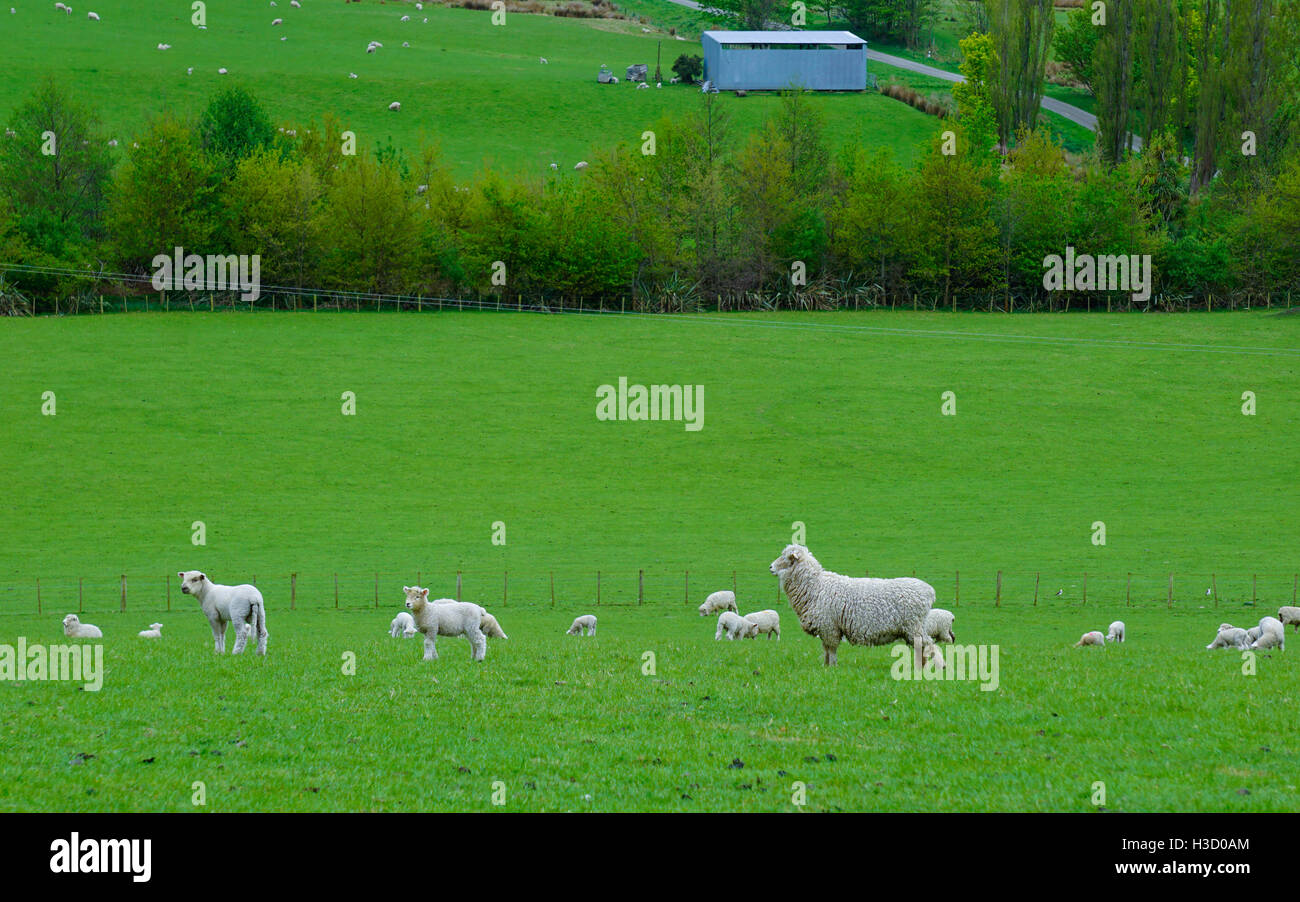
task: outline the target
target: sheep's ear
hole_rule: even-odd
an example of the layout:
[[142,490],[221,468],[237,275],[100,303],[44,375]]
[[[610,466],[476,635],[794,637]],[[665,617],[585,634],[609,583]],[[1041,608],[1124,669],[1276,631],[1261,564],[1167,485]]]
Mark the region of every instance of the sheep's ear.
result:
[[183,579],[185,575],[183,571],[178,571],[177,576]]
[[411,589],[410,588],[409,586],[404,586],[403,589],[404,593],[409,593]]
[[426,588],[420,590],[420,596],[426,599],[430,591]]

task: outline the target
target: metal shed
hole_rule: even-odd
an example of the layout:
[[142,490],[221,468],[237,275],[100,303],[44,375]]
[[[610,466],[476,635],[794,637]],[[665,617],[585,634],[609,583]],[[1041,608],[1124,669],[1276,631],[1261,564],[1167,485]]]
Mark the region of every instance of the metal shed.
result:
[[704,63],[704,78],[721,90],[780,90],[795,86],[810,90],[861,91],[866,89],[866,42],[851,32],[843,31],[705,31],[702,36]]

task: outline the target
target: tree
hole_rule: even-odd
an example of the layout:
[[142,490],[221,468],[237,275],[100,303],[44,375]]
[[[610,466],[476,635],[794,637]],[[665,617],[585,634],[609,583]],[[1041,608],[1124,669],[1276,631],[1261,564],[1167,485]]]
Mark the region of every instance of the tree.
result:
[[302,160],[282,160],[278,153],[264,148],[256,151],[238,163],[224,196],[234,228],[232,234],[238,252],[261,256],[261,279],[272,285],[307,286],[315,284],[321,260],[321,219],[322,187],[310,165]]
[[1138,64],[1140,77],[1137,81],[1137,107],[1143,114],[1143,146],[1151,141],[1153,135],[1163,132],[1170,123],[1175,93],[1180,89],[1180,81],[1186,70],[1186,60],[1176,11],[1170,0],[1139,0],[1137,20]]
[[1122,161],[1131,147],[1130,125],[1132,113],[1132,106],[1135,0],[1111,0],[1103,32],[1096,49],[1095,66],[1097,85],[1097,144],[1102,160],[1112,165]]
[[988,0],[990,24],[998,65],[996,78],[992,82],[993,105],[996,111],[999,141],[1004,149],[1020,129],[1031,130],[1036,126],[1043,93],[1045,70],[1054,28],[1054,9],[1051,0]]
[[920,226],[914,175],[881,152],[873,154],[859,148],[846,162],[843,186],[833,197],[828,218],[829,246],[837,262],[872,278],[883,290],[891,292],[905,288],[909,274],[926,242]]
[[1090,5],[1086,4],[1075,9],[1068,14],[1066,24],[1057,32],[1053,41],[1053,48],[1058,61],[1067,65],[1076,79],[1082,83],[1091,94],[1096,94],[1094,63],[1096,48],[1101,36],[1101,29],[1093,23],[1094,12]]
[[781,0],[710,0],[708,6],[731,14],[741,22],[747,30],[763,30],[774,17],[781,6]]
[[231,86],[214,95],[200,118],[198,128],[202,146],[214,160],[227,172],[231,172],[237,163],[257,151],[271,147],[276,138],[276,131],[268,115],[251,93],[239,86]]
[[[927,240],[920,268],[942,285],[942,296],[945,303],[949,302],[954,291],[987,286],[998,256],[998,230],[993,215],[994,190],[989,184],[985,168],[973,153],[944,154],[941,139],[937,138],[917,172],[916,186],[922,232]],[[970,140],[959,132],[958,143]]]
[[413,278],[416,253],[419,246],[419,233],[411,196],[392,162],[381,163],[365,155],[348,158],[327,191],[322,221],[325,225],[323,240],[329,249],[327,271],[332,284],[342,288],[383,293],[401,293]]
[[701,78],[703,71],[703,61],[701,56],[696,54],[681,54],[672,65],[672,70],[681,81],[691,85]]

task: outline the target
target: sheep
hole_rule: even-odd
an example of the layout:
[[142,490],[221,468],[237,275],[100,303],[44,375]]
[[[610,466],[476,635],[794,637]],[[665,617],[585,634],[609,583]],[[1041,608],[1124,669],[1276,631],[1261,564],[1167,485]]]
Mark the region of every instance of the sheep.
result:
[[648,89],[649,87],[650,86],[646,83],[642,83],[637,85],[637,89]]
[[574,165],[574,170],[585,170],[589,164],[585,161],[580,161]]
[[1289,625],[1294,625],[1297,632],[1300,632],[1300,607],[1288,606],[1279,607],[1277,618],[1284,626]]
[[485,612],[480,623],[480,627],[486,636],[492,638],[508,639],[497,620],[492,614]]
[[932,586],[916,578],[881,579],[877,578],[853,578],[825,570],[806,546],[791,544],[770,564],[769,571],[776,575],[804,631],[821,639],[824,651],[823,660],[825,667],[837,664],[837,649],[843,638],[856,645],[882,645],[901,639],[912,645],[919,659],[918,666],[923,666],[933,653],[934,644],[925,633],[925,619],[934,602],[935,592]]
[[357,74],[355,73],[349,73],[349,78],[354,79],[358,78]]
[[593,615],[583,615],[574,619],[571,625],[566,632],[566,635],[594,636],[596,632],[597,618]]
[[64,3],[60,2],[55,2],[55,10],[62,11],[67,9]]
[[403,15],[400,19],[399,21],[403,23],[409,22],[410,20],[410,16],[408,15]]
[[1125,640],[1125,622],[1116,620],[1110,624],[1106,638],[1107,642],[1118,642],[1123,643]]
[[277,18],[272,21],[271,26],[278,26],[282,25],[283,21],[281,18]]
[[774,634],[776,639],[780,640],[780,625],[778,611],[768,609],[744,615],[743,619],[756,627],[753,634],[754,639],[759,634],[765,633],[770,641]]
[[925,621],[925,633],[934,640],[954,643],[953,624],[956,615],[946,609],[932,609],[927,615]]
[[138,637],[148,639],[160,639],[162,623],[153,623],[148,630],[143,630],[138,632]]
[[403,41],[402,46],[404,48],[409,48],[409,42],[405,41]]
[[406,595],[406,607],[412,613],[417,628],[424,636],[424,661],[438,660],[435,637],[464,635],[471,643],[471,661],[480,662],[484,660],[486,652],[486,638],[480,625],[486,612],[480,605],[441,598],[431,603],[428,598],[429,589],[418,587],[402,587]]
[[1106,640],[1104,635],[1099,631],[1094,630],[1084,633],[1079,640],[1073,647],[1077,648],[1085,646],[1104,646]]
[[715,641],[720,639],[725,633],[729,641],[739,638],[753,638],[757,633],[757,625],[741,617],[733,611],[725,610],[719,615],[715,635]]
[[227,624],[234,623],[236,636],[233,654],[242,654],[249,636],[257,636],[257,653],[264,656],[269,635],[266,629],[265,602],[259,590],[254,586],[247,584],[232,586],[213,583],[202,571],[178,571],[182,594],[192,595],[199,601],[201,609],[209,621],[213,635],[215,652],[223,655],[225,651],[225,636]]
[[297,0],[291,0],[290,5],[295,8],[301,8],[301,3]]
[[1243,649],[1247,647],[1246,639],[1247,633],[1246,629],[1234,628],[1229,624],[1225,623],[1220,625],[1215,638],[1212,643],[1206,646],[1207,650],[1219,648],[1234,648]]
[[223,67],[218,69],[218,73],[219,75],[223,75],[227,74],[227,69]]
[[100,16],[96,12],[90,11],[87,15],[88,20],[96,21],[100,21]]
[[539,57],[539,64],[548,64],[548,59],[544,57]]
[[673,76],[670,80],[670,84],[678,84],[680,80],[680,78],[676,76]]
[[552,161],[549,165],[552,171],[558,171],[558,163]]
[[1248,647],[1258,639],[1262,633],[1264,629],[1258,625],[1247,630],[1246,633],[1245,642]]
[[91,624],[84,624],[80,622],[79,617],[75,614],[67,614],[62,622],[64,633],[70,638],[103,638],[102,632],[98,627]]
[[401,106],[400,102],[393,102],[388,105],[388,109],[395,112],[400,110]]
[[156,46],[158,50],[163,51],[171,49],[170,44],[160,43]]
[[187,75],[192,75],[193,73],[193,67],[188,67],[187,70]]
[[726,610],[738,613],[734,592],[730,590],[720,590],[710,594],[702,604],[697,609],[700,616],[706,616]]
[[390,623],[389,635],[394,638],[400,637],[407,638],[411,638],[415,636],[417,631],[414,619],[410,612],[404,610],[398,613]]
[[1285,651],[1285,627],[1279,619],[1269,616],[1264,616],[1259,622],[1258,628],[1261,632],[1248,648],[1261,650],[1276,647],[1281,651]]

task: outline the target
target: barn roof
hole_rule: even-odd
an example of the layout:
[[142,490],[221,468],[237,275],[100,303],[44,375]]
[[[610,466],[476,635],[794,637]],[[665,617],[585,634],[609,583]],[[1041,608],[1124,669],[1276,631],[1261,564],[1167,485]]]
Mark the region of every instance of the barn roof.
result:
[[703,37],[708,37],[720,43],[743,44],[749,43],[760,44],[867,44],[863,39],[850,32],[844,31],[711,31],[703,32]]

